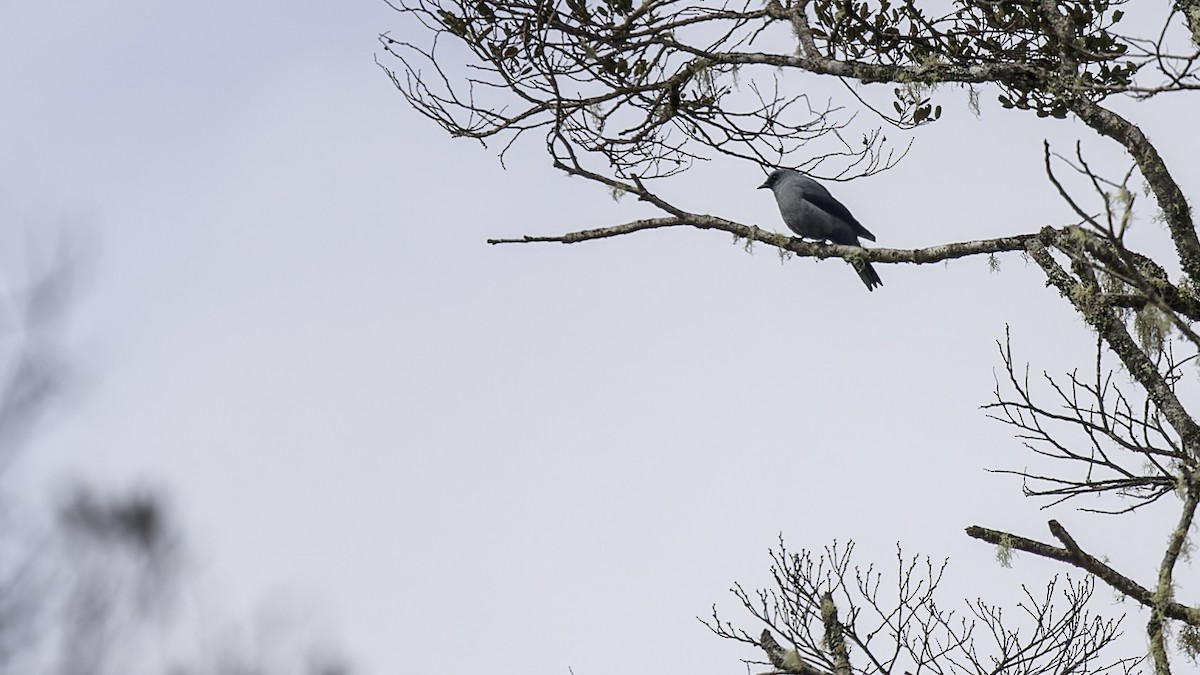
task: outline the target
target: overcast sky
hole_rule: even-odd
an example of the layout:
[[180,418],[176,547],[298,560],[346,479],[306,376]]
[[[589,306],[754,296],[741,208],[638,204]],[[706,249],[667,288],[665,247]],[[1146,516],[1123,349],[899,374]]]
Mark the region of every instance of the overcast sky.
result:
[[[961,530],[974,523],[1044,538],[1046,514],[1021,496],[1019,481],[983,472],[985,467],[1019,468],[1029,461],[1009,432],[976,409],[989,400],[1006,322],[1019,358],[1056,372],[1091,364],[1089,333],[1020,256],[1004,256],[997,274],[981,258],[930,266],[878,266],[885,286],[870,294],[841,261],[780,260],[766,248],[750,256],[724,234],[678,229],[578,245],[488,247],[487,237],[556,233],[622,222],[646,212],[635,203],[614,203],[604,189],[555,174],[533,138],[500,166],[493,151],[447,135],[410,110],[374,62],[377,34],[404,26],[382,2],[74,0],[57,3],[6,3],[0,19],[0,214],[5,228],[69,232],[92,259],[70,317],[69,346],[76,387],[12,474],[28,494],[51,494],[67,475],[111,485],[162,485],[185,525],[199,567],[235,615],[284,596],[312,609],[365,673],[413,675],[471,668],[499,675],[734,674],[759,655],[713,637],[695,620],[714,604],[755,633],[726,590],[737,580],[752,588],[766,583],[767,551],[781,533],[795,549],[854,539],[865,562],[890,562],[897,540],[908,550],[952,559],[945,604],[963,595],[1001,600],[1060,569],[1026,557],[1007,570]],[[981,120],[967,111],[964,92],[947,89],[942,120],[923,131],[900,169],[831,188],[886,247],[914,247],[1066,224],[1071,218],[1041,174],[1041,139],[1103,147],[1097,135],[1077,125],[999,110],[987,92]],[[697,195],[684,205],[766,228],[783,229],[758,167],[718,161],[679,182],[675,195]],[[1185,184],[1196,185],[1200,141],[1166,107],[1133,108]],[[1140,542],[1161,543],[1171,522],[1149,521],[1108,553],[1118,563]],[[1054,513],[1083,540],[1099,542],[1108,525],[1065,510]],[[1144,217],[1137,236],[1162,241],[1161,228]],[[808,91],[840,91],[810,78],[796,81]]]

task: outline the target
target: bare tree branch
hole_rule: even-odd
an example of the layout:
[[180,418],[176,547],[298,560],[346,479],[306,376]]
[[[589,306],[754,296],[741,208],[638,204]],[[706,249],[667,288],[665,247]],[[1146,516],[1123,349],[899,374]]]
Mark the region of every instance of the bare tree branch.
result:
[[[1079,548],[1056,521],[1050,521],[1051,531],[1065,543],[1072,542],[1064,547],[1058,547],[1004,532],[976,526],[967,527],[966,532],[968,536],[1002,547],[1028,552],[1041,557],[1071,564],[1096,576],[1122,595],[1130,598],[1149,608],[1153,608],[1156,604],[1153,593],[1148,589],[1116,571],[1098,559]],[[1200,625],[1200,609],[1189,607],[1176,602],[1170,602],[1162,609],[1164,616],[1181,621],[1193,626]]]

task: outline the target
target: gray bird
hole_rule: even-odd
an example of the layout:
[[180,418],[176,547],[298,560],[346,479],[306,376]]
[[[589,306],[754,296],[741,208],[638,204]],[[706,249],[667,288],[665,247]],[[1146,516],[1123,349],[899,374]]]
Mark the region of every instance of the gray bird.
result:
[[[768,188],[773,191],[784,222],[790,230],[800,237],[844,245],[861,246],[859,237],[875,242],[875,236],[856,220],[847,208],[833,197],[826,188],[811,178],[797,171],[789,169],[778,169],[770,174],[759,189]],[[870,263],[864,261],[860,265],[852,263],[869,291],[882,285],[882,281]]]

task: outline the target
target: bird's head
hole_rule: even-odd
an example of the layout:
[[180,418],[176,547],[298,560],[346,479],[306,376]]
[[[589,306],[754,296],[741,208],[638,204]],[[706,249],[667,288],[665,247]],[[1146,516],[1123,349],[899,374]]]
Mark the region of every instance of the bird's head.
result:
[[789,169],[777,169],[767,176],[766,181],[757,189],[765,189],[763,188],[773,189],[778,185],[794,175],[800,175],[796,171]]

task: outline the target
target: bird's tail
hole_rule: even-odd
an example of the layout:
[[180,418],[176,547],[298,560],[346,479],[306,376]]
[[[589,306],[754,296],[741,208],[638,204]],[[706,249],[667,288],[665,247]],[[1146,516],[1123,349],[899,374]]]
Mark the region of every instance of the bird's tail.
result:
[[853,261],[852,265],[869,291],[873,291],[877,287],[882,286],[882,281],[870,262],[864,261]]

